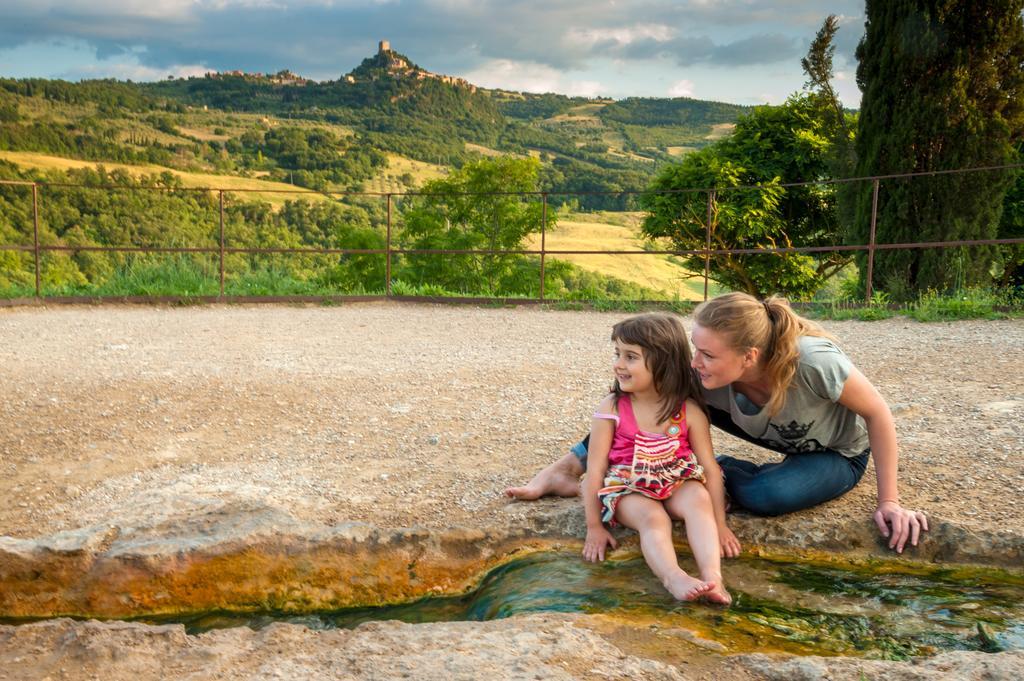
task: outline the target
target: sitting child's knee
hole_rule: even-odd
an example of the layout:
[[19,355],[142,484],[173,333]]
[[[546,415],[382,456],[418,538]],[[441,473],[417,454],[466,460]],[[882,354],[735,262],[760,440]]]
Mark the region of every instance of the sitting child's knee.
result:
[[640,521],[645,525],[649,527],[654,527],[662,525],[671,526],[671,520],[664,507],[660,505],[652,505],[643,509],[639,515]]
[[681,492],[689,503],[711,504],[711,499],[710,494],[703,483],[693,480],[689,480],[683,484]]

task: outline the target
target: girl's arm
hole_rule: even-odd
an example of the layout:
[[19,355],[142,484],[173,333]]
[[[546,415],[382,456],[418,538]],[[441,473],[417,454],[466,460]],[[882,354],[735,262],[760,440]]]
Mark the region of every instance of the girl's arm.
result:
[[714,456],[710,433],[710,426],[706,415],[695,401],[687,400],[686,411],[687,432],[690,446],[704,470],[707,488],[711,496],[716,523],[718,530],[721,556],[734,557],[740,555],[741,544],[726,523],[724,483],[721,470]]
[[853,367],[845,383],[838,402],[864,418],[867,426],[869,442],[876,471],[878,501],[874,519],[881,533],[889,539],[889,548],[894,548],[901,553],[908,539],[916,547],[921,530],[928,531],[928,522],[924,513],[903,508],[899,502],[897,479],[898,451],[895,427],[890,409],[876,389],[860,371]]
[[[608,457],[614,434],[615,421],[595,417],[592,421],[588,450],[587,467],[582,490],[582,499],[586,516],[587,532],[583,553],[585,560],[592,562],[604,561],[607,546],[615,549],[617,542],[601,521],[602,508],[597,494],[603,486],[608,466]],[[614,395],[609,395],[597,408],[597,413],[614,413],[615,402]]]

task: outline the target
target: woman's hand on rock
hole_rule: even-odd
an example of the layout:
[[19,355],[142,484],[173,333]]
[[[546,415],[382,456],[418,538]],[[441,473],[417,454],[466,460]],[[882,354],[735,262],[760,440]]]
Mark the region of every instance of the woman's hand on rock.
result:
[[718,526],[718,531],[720,543],[720,555],[724,557],[735,557],[739,556],[741,550],[741,546],[739,541],[735,535],[727,525],[722,524]]
[[879,503],[874,515],[874,519],[882,535],[889,538],[889,549],[895,548],[901,554],[908,539],[912,546],[916,546],[921,532],[929,530],[927,518],[923,512],[904,509],[898,502],[886,500]]

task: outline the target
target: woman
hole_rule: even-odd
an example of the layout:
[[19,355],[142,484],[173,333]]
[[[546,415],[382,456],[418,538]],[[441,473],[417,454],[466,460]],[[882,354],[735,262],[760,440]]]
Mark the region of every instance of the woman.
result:
[[[897,440],[891,412],[883,398],[818,325],[795,314],[784,299],[772,297],[762,302],[745,293],[728,293],[701,304],[695,309],[692,336],[695,351],[691,367],[697,372],[713,425],[739,437],[786,455],[783,461],[760,465],[725,455],[718,458],[732,505],[759,515],[777,515],[804,509],[838,497],[854,487],[865,471],[869,455],[874,456],[878,500],[873,519],[891,547],[901,553],[907,541],[916,546],[921,532],[929,530],[926,515],[900,506],[897,485]],[[586,439],[569,454],[538,473],[526,486],[507,489],[508,496],[531,500],[546,495],[575,496],[578,492],[578,479],[586,467]],[[737,556],[741,546],[731,530],[721,535],[722,555]]]

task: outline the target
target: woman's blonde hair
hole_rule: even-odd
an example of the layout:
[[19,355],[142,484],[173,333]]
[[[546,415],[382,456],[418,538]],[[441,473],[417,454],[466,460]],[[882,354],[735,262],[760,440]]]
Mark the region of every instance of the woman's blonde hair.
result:
[[728,346],[741,353],[755,347],[759,350],[761,367],[770,384],[770,396],[764,407],[769,417],[777,414],[785,404],[787,390],[798,368],[799,358],[798,340],[802,336],[815,336],[836,339],[817,324],[796,314],[786,299],[772,296],[762,301],[746,293],[735,292],[718,296],[697,306],[694,313],[695,323],[720,335]]

